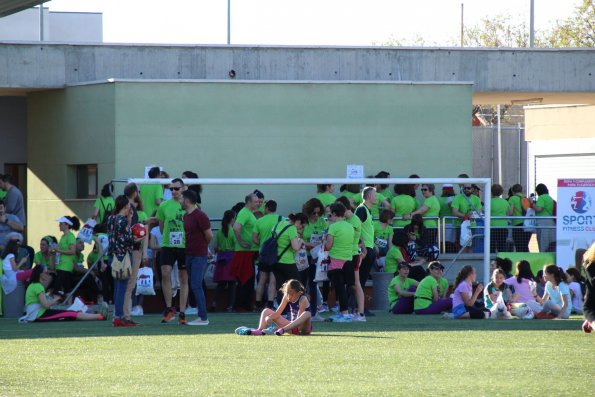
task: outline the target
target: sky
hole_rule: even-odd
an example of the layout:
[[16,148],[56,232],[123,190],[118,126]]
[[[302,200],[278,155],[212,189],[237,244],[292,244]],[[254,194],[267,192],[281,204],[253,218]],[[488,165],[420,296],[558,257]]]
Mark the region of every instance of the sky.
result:
[[[529,27],[530,0],[426,0],[422,1],[406,0],[231,0],[231,44],[281,45],[341,45],[366,46],[382,43],[393,38],[412,43],[416,37],[421,37],[427,45],[451,45],[460,41],[461,16],[461,3],[464,3],[464,22],[467,27],[476,24],[484,18],[501,14],[510,15],[518,22],[525,21]],[[227,40],[227,0],[53,0],[43,5],[54,11],[103,12],[104,42],[125,43],[225,44]],[[535,30],[545,30],[558,19],[564,19],[571,15],[574,8],[581,0],[535,0]]]

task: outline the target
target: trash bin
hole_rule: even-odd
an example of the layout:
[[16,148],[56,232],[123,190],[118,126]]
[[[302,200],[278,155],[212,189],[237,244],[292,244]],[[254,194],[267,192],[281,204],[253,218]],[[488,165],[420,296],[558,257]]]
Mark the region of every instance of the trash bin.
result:
[[[484,219],[475,219],[471,226],[473,235],[479,237],[473,237],[472,253],[484,253],[484,236],[486,232],[484,225]],[[476,227],[472,226],[474,222]]]
[[3,314],[5,318],[18,318],[22,316],[24,312],[25,296],[26,289],[24,284],[21,282],[17,282],[17,286],[15,290],[9,294],[5,294],[2,290],[2,296]]
[[387,311],[389,307],[388,293],[387,293],[390,282],[394,277],[393,273],[380,272],[376,272],[372,275],[373,285],[373,309]]

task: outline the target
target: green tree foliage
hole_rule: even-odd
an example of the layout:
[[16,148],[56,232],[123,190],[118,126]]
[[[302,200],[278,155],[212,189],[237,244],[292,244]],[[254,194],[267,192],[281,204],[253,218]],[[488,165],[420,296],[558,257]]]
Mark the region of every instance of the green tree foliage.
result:
[[572,16],[562,21],[558,21],[552,30],[545,36],[540,44],[541,47],[552,47],[556,48],[563,47],[595,47],[595,0],[583,0],[582,4],[577,6]]

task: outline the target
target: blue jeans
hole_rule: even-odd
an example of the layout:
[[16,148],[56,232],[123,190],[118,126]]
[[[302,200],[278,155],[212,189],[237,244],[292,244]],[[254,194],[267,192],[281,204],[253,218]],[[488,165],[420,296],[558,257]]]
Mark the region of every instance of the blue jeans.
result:
[[123,280],[114,280],[114,302],[115,318],[124,318],[124,305],[125,295],[128,283],[128,278]]
[[186,256],[186,269],[190,283],[190,287],[195,297],[197,304],[198,317],[203,320],[207,320],[206,300],[203,288],[203,281],[207,263],[207,256]]

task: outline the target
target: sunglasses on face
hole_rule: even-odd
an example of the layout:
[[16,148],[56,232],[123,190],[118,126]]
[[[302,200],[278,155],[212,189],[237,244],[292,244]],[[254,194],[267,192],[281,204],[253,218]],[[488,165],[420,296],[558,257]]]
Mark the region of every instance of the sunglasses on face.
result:
[[472,190],[472,187],[464,187],[464,190]]
[[430,190],[426,188],[422,188],[421,191],[423,192],[428,191]]
[[180,187],[170,187],[169,190],[173,192],[174,191],[178,191],[182,188]]

